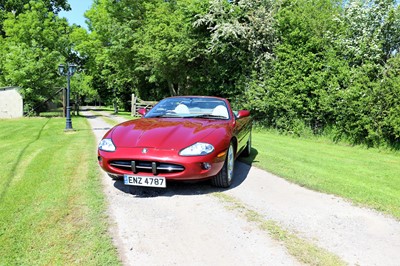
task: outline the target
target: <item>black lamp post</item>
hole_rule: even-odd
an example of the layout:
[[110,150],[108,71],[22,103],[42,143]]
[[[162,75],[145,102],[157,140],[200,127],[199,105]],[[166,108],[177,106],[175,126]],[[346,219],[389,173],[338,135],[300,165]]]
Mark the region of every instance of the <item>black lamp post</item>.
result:
[[73,130],[72,125],[72,123],[70,113],[70,78],[72,77],[76,70],[76,65],[74,64],[67,64],[66,68],[63,64],[60,64],[58,67],[59,74],[67,77],[67,86],[66,105],[66,126],[65,131]]

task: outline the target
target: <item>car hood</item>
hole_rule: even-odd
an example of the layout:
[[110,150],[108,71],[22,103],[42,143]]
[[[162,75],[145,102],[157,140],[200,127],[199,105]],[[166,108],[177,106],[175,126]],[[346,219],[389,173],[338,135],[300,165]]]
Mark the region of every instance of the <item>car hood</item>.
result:
[[202,140],[207,136],[217,130],[218,131],[226,136],[228,122],[220,120],[187,119],[145,118],[140,118],[142,119],[133,120],[123,123],[115,127],[111,133],[111,137],[114,143],[118,147],[140,147],[175,150],[179,150]]

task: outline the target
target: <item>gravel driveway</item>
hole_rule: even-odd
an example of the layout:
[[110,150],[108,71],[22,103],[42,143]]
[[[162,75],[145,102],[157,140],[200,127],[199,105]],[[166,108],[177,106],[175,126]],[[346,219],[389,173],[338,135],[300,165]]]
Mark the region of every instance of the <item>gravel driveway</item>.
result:
[[[235,199],[267,220],[273,220],[283,228],[335,254],[350,265],[400,265],[400,222],[374,211],[355,206],[343,199],[330,195],[315,192],[293,184],[260,169],[237,162],[235,168],[235,179],[231,188],[224,190],[211,187],[208,183],[174,183],[163,189],[140,188],[124,186],[121,181],[113,181],[105,173],[103,178],[104,190],[108,203],[108,212],[113,226],[110,230],[124,265],[302,265],[296,259],[290,256],[285,247],[235,211],[226,207],[221,200],[213,196],[216,191]],[[98,141],[111,126],[107,124],[99,117],[88,111],[84,111]],[[111,118],[123,122],[122,118],[103,113]]]

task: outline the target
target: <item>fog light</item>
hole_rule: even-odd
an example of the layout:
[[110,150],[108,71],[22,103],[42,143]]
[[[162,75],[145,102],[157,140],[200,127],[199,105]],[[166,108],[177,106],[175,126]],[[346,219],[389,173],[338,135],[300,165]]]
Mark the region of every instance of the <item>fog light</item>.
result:
[[202,169],[207,170],[211,169],[211,164],[206,162],[205,162],[201,163],[201,165]]

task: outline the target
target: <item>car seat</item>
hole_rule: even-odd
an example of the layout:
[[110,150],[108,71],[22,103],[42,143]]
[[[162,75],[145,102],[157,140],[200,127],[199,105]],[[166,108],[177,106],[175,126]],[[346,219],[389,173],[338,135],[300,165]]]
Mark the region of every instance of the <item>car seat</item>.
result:
[[182,104],[178,104],[180,105],[176,106],[175,110],[174,108],[175,113],[180,114],[186,114],[190,113],[189,110],[189,109],[186,105]]
[[216,106],[213,110],[211,115],[220,116],[225,118],[229,118],[228,112],[226,107],[222,105],[217,105],[219,106]]

